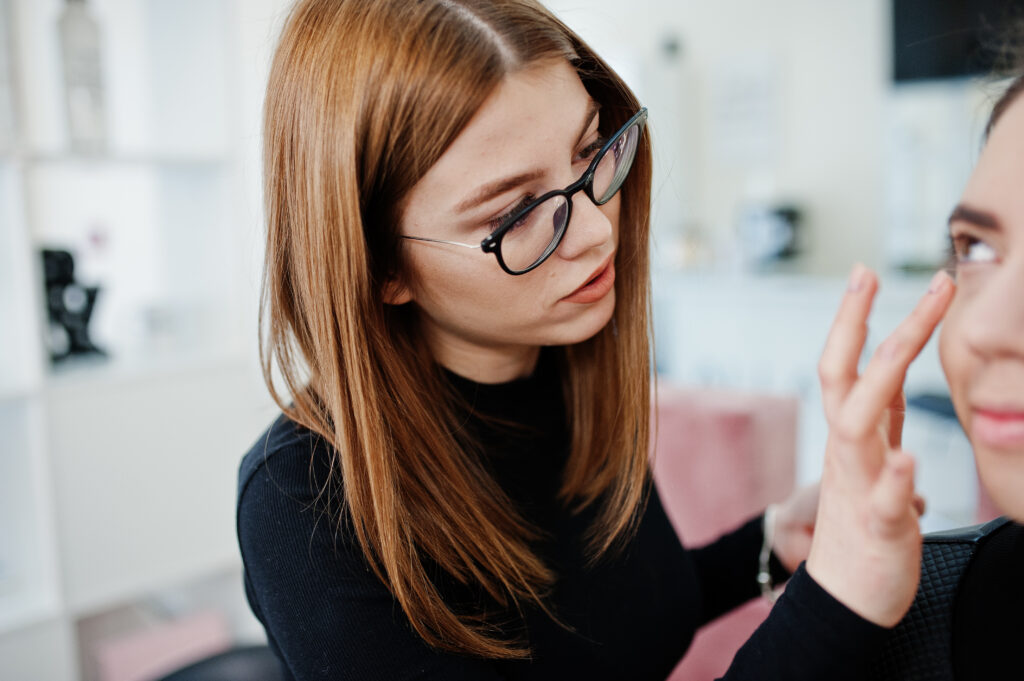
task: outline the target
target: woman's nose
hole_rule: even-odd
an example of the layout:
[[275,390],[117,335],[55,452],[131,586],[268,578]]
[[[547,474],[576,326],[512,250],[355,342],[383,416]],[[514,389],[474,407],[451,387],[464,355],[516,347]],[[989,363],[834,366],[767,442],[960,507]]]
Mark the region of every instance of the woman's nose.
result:
[[964,320],[966,339],[973,350],[983,356],[1016,356],[1024,359],[1024,255],[1011,260],[1004,260],[984,281],[978,282],[979,290],[970,302],[969,313]]
[[[575,194],[572,198],[573,203],[569,223],[566,228],[566,233],[555,254],[566,260],[574,259],[595,247],[601,246],[611,240],[614,232],[612,222],[602,209],[596,205],[582,191]],[[618,200],[617,196],[613,201]]]

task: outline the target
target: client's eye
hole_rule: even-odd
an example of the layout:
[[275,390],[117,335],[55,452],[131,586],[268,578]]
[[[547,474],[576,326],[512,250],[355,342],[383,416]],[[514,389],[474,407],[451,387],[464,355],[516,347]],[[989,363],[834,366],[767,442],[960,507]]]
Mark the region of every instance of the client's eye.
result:
[[969,234],[961,234],[953,237],[953,248],[957,264],[991,263],[997,261],[998,257],[995,250],[988,244]]

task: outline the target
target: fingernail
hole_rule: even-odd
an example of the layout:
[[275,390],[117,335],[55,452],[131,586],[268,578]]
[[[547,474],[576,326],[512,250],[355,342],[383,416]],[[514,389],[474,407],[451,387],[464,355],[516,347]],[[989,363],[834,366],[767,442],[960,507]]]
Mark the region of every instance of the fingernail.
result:
[[933,277],[930,283],[928,292],[931,294],[935,294],[940,292],[945,289],[949,280],[948,276],[944,271],[940,270]]
[[865,276],[867,271],[865,266],[859,263],[854,266],[854,267],[851,273],[848,284],[848,292],[858,292],[863,288]]

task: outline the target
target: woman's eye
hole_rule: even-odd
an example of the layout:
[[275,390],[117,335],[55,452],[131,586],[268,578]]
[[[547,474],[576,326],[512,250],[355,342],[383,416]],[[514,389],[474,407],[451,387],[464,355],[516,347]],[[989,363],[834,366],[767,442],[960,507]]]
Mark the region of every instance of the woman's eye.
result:
[[488,220],[487,224],[491,233],[496,231],[519,212],[532,202],[536,198],[531,194],[520,199],[512,208],[505,212]]
[[965,234],[954,236],[953,241],[954,253],[958,264],[967,264],[988,263],[995,262],[998,258],[994,249],[988,244],[972,236]]
[[579,162],[591,160],[594,155],[598,153],[607,141],[604,137],[600,137],[594,141],[594,142],[587,146],[578,153],[577,160]]

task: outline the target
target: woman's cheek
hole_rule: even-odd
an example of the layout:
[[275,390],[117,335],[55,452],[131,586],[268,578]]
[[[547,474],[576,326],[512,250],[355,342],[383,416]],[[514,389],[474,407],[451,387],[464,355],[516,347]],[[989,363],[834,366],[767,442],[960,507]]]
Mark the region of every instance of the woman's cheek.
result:
[[963,289],[958,289],[942,323],[939,338],[939,351],[940,361],[948,383],[954,407],[963,426],[967,426],[964,400],[968,370],[966,364],[970,355],[962,329],[962,312],[965,303]]

